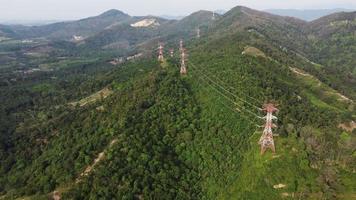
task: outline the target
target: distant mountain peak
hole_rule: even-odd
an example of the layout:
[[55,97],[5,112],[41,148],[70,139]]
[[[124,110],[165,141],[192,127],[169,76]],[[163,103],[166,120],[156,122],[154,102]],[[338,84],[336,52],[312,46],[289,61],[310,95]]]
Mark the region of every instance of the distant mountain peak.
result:
[[203,14],[212,14],[213,12],[212,11],[204,10],[200,10],[198,11],[193,13],[190,15]]
[[215,14],[211,11],[204,10],[200,10],[200,11],[195,12],[191,14],[190,15],[185,17],[181,20],[180,19],[180,23],[184,23],[195,24],[200,24],[209,23],[214,16],[217,17],[221,15],[215,13]]
[[221,9],[217,10],[214,11],[214,12],[220,15],[223,15],[228,11]]
[[237,6],[231,9],[233,11],[249,11],[253,10],[249,8],[244,6]]
[[340,8],[336,9],[312,9],[308,10],[288,9],[270,9],[265,11],[274,14],[276,14],[282,16],[287,16],[294,17],[308,21],[312,21],[321,18],[321,17],[330,15],[334,13],[345,12],[351,12],[354,10],[349,9],[344,9]]
[[115,9],[111,9],[101,14],[100,16],[104,17],[113,16],[118,16],[127,15],[127,14],[119,10]]
[[213,11],[204,10],[200,10],[198,11],[193,13],[186,17],[184,18],[187,19],[196,18],[200,18],[204,19],[205,18],[207,19],[213,17],[213,15],[218,16],[220,15],[218,14],[213,12]]

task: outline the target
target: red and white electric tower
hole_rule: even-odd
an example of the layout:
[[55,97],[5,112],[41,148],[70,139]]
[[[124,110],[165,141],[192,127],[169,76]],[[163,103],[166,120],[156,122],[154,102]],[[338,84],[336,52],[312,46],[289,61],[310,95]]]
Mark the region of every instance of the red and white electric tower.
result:
[[174,49],[170,49],[170,57],[173,58],[174,56]]
[[265,104],[262,110],[266,112],[267,113],[265,117],[264,118],[266,121],[264,129],[261,137],[259,141],[259,143],[261,146],[261,154],[264,154],[267,149],[269,148],[271,149],[274,154],[275,152],[275,147],[274,143],[273,136],[272,128],[276,128],[277,127],[274,123],[273,125],[273,120],[277,120],[277,117],[274,116],[273,113],[278,111],[278,109],[273,105],[275,104],[268,103],[270,104]]
[[181,52],[181,62],[180,73],[183,75],[187,74],[186,57],[186,50],[183,48]]
[[159,43],[159,46],[158,51],[159,49],[158,54],[158,61],[163,62],[164,59],[163,54],[163,47],[162,43]]
[[183,50],[183,40],[182,39],[180,41],[179,48],[180,54]]

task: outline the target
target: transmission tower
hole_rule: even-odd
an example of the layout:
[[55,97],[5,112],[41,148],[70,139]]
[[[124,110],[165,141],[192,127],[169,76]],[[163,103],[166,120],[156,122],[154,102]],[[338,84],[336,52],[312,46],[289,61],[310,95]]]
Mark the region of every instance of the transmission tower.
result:
[[180,54],[183,50],[183,40],[181,38],[179,45],[179,48]]
[[181,52],[181,62],[180,73],[183,75],[187,74],[186,57],[186,50],[183,48]]
[[173,58],[174,56],[174,49],[170,49],[170,57]]
[[265,152],[268,148],[272,150],[273,153],[275,153],[275,147],[274,143],[273,136],[272,128],[276,128],[277,127],[274,123],[273,125],[273,120],[277,120],[277,117],[274,116],[273,113],[278,111],[274,104],[269,103],[264,105],[262,110],[266,112],[267,113],[265,117],[264,118],[266,121],[264,129],[261,137],[259,141],[259,143],[261,146],[261,154],[264,154]]
[[200,30],[199,26],[196,30],[196,36],[199,40],[200,36]]
[[215,15],[215,11],[213,11],[212,21],[213,20],[217,19],[216,18]]
[[164,59],[163,54],[163,47],[162,43],[159,44],[158,53],[158,61],[163,62]]

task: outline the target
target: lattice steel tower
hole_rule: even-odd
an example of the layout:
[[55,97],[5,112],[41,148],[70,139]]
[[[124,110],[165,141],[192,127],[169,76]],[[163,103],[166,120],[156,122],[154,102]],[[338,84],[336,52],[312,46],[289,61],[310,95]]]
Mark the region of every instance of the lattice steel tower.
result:
[[274,106],[275,105],[270,103],[264,105],[262,110],[266,112],[267,113],[265,117],[264,118],[266,121],[264,129],[261,137],[259,141],[259,143],[261,146],[261,154],[264,154],[265,152],[268,148],[272,150],[273,153],[275,153],[275,148],[272,129],[277,127],[274,123],[273,125],[273,120],[277,120],[277,117],[274,116],[273,113],[278,111],[278,109]]
[[164,58],[163,53],[163,47],[162,43],[159,44],[158,53],[158,61],[163,62]]
[[183,75],[187,74],[186,58],[186,50],[183,48],[181,52],[181,62],[180,73]]

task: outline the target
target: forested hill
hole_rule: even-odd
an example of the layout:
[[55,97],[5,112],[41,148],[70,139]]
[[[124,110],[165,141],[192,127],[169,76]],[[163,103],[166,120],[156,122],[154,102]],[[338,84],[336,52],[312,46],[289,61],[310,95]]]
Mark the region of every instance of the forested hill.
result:
[[258,39],[267,42],[275,47],[279,47],[283,51],[288,53],[292,59],[304,60],[304,64],[296,67],[305,70],[317,77],[333,88],[350,97],[355,98],[356,92],[353,86],[356,82],[355,69],[355,59],[352,58],[356,40],[354,31],[356,26],[356,21],[355,12],[333,14],[308,23],[301,20],[289,17],[283,17],[262,12],[243,7],[236,7],[225,14],[221,19],[216,22],[216,29],[214,37],[223,37],[229,33],[242,32],[250,32],[250,34],[256,34]]
[[294,17],[308,21],[312,21],[324,16],[326,16],[334,13],[345,12],[350,12],[354,10],[350,9],[345,9],[339,8],[341,9],[310,9],[306,10],[290,9],[269,9],[265,11],[267,12],[283,16],[287,16]]
[[[308,23],[300,20],[272,15],[243,7],[236,7],[222,16],[213,19],[210,11],[200,11],[180,21],[148,20],[145,16],[127,24],[118,24],[90,37],[83,43],[38,40],[27,42],[11,39],[0,42],[0,89],[1,93],[0,118],[0,199],[151,199],[354,199],[356,194],[355,123],[356,119],[352,64],[356,60],[350,56],[354,39],[349,28],[353,26],[353,19],[340,17]],[[275,124],[279,127],[273,129],[276,153],[267,152],[261,156],[258,142],[263,130],[265,112],[260,110],[264,103],[273,102],[279,110]],[[345,51],[345,56],[322,58],[321,52],[334,52],[321,49],[324,40]],[[189,56],[186,76],[180,73],[179,38],[184,38],[184,46]],[[341,35],[334,31],[325,39],[321,39],[313,23],[321,27],[328,27],[335,23],[344,30]],[[157,41],[165,42],[164,61],[158,63],[156,56]],[[128,40],[131,48],[102,48],[101,45],[118,44],[124,40]],[[332,70],[341,70],[330,63],[340,63],[344,73],[335,75]],[[197,27],[201,28],[201,38],[195,37]],[[175,54],[171,59],[168,48],[175,48]],[[118,11],[110,11],[102,17],[116,15]],[[182,36],[173,33],[176,29]],[[340,46],[338,40],[346,42]],[[140,27],[152,23],[150,27]],[[115,30],[126,35],[116,34]]]
[[11,25],[0,27],[5,36],[12,38],[20,38],[24,39],[29,38],[41,38],[69,40],[73,39],[73,35],[84,38],[97,34],[102,31],[106,28],[114,24],[122,23],[130,20],[132,18],[130,16],[120,11],[116,10],[110,10],[97,16],[79,20],[75,21],[61,22],[46,25],[38,26],[19,26],[21,25],[13,26]]

